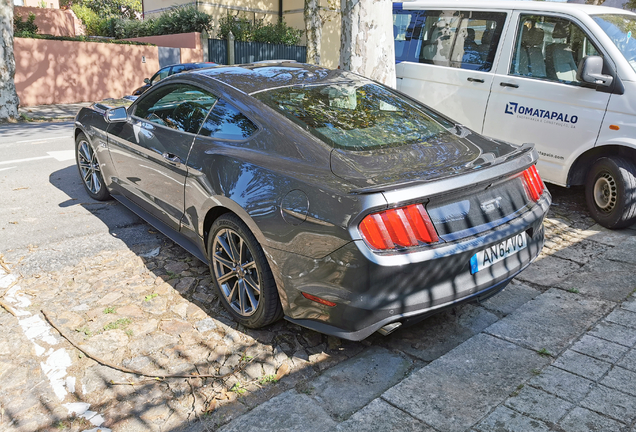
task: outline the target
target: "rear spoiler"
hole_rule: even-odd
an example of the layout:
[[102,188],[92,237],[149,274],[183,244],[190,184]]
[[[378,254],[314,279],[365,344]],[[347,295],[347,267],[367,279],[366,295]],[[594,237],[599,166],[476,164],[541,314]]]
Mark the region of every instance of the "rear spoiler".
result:
[[429,196],[434,195],[441,191],[447,192],[451,190],[459,189],[487,181],[491,181],[495,178],[522,171],[537,162],[538,156],[533,143],[524,143],[514,151],[498,158],[480,163],[480,157],[470,163],[476,167],[476,171],[458,176],[451,176],[444,178],[437,178],[433,180],[412,180],[401,183],[392,183],[388,185],[378,185],[348,191],[352,194],[359,195],[381,192],[390,192],[395,191],[401,193],[406,188],[422,188],[426,190],[418,192],[417,196]]

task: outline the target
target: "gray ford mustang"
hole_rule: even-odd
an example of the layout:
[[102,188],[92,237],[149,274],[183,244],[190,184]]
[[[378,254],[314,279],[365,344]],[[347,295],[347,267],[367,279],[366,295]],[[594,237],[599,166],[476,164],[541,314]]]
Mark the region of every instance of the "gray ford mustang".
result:
[[283,317],[298,325],[351,340],[361,340],[376,331],[385,334],[460,302],[484,299],[500,291],[539,254],[544,242],[543,219],[552,199],[534,167],[538,156],[530,144],[519,147],[482,137],[399,92],[355,74],[292,62],[278,62],[219,67],[180,74],[165,79],[125,108],[116,103],[97,103],[78,112],[75,123],[77,165],[87,193],[96,200],[115,198],[208,265],[222,301],[235,320],[248,327],[263,327]]

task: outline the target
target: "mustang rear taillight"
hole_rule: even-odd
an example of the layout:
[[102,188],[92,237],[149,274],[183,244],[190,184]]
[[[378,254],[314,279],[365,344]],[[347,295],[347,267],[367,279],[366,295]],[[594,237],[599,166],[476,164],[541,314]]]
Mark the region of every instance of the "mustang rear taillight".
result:
[[523,172],[523,176],[527,191],[530,198],[537,202],[543,193],[545,187],[539,175],[535,165],[534,165],[527,169]]
[[439,241],[436,231],[423,205],[418,203],[404,207],[387,210],[367,215],[358,226],[364,240],[374,249],[383,250],[416,246],[423,244],[435,243]]

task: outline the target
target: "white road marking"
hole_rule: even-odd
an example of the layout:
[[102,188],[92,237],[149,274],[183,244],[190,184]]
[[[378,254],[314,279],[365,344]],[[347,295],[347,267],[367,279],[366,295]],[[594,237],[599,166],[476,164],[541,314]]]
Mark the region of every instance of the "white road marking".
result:
[[[76,378],[72,376],[67,376],[67,369],[72,366],[72,359],[64,348],[55,349],[51,347],[45,353],[45,349],[35,341],[51,346],[58,345],[59,340],[50,333],[51,327],[38,315],[33,315],[25,309],[31,305],[30,299],[19,292],[21,287],[17,284],[12,287],[4,295],[7,302],[14,306],[15,313],[19,316],[28,316],[28,318],[20,319],[18,321],[25,335],[34,345],[36,356],[46,358],[40,364],[41,369],[48,378],[53,391],[62,402],[69,392],[74,393],[76,385]],[[101,427],[105,420],[101,415],[96,412],[87,410],[91,404],[83,403],[64,404],[70,414],[75,413],[86,419],[93,425],[98,427],[89,431],[113,432],[109,428]],[[16,280],[15,276],[7,273],[0,267],[0,289],[6,288]]]
[[7,168],[0,168],[0,172],[1,171],[7,170],[15,168],[17,167],[9,167]]
[[63,136],[51,137],[47,138],[39,139],[23,140],[14,142],[17,144],[24,143],[26,143],[45,142],[64,138],[66,139],[71,138],[73,137],[71,135],[65,136],[67,135]]
[[47,152],[47,154],[59,161],[63,161],[74,160],[75,158],[75,150],[65,150],[63,151],[53,151]]
[[67,161],[75,159],[75,150],[65,150],[63,151],[55,151],[47,152],[48,156],[44,156],[13,160],[5,161],[0,161],[0,165],[7,165],[17,163],[28,162],[38,160],[49,159],[53,158],[59,161]]
[[68,392],[65,384],[65,380],[67,369],[73,364],[70,357],[64,348],[60,348],[52,353],[46,360],[46,362],[41,362],[40,365],[43,371],[48,377],[54,392],[60,400],[64,400],[64,399]]
[[52,156],[43,156],[39,157],[35,157],[31,158],[19,159],[7,161],[0,161],[0,165],[7,165],[17,163],[33,161],[35,160],[48,159],[52,158]]

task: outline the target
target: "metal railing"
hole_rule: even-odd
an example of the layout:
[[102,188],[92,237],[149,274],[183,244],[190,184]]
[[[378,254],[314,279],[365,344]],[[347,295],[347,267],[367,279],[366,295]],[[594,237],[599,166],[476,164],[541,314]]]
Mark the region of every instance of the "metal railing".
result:
[[[253,63],[257,61],[282,59],[287,60],[294,60],[300,62],[306,62],[306,46],[293,46],[281,44],[272,44],[256,42],[245,42],[233,41],[233,43],[234,59],[233,64]],[[221,64],[229,64],[232,56],[228,49],[228,40],[212,39],[208,39],[208,45],[209,61]]]

